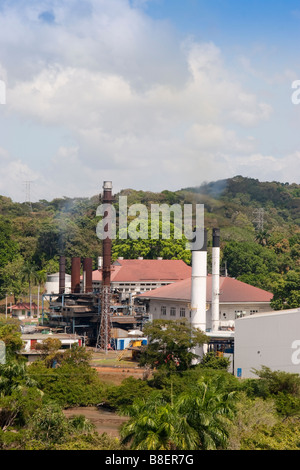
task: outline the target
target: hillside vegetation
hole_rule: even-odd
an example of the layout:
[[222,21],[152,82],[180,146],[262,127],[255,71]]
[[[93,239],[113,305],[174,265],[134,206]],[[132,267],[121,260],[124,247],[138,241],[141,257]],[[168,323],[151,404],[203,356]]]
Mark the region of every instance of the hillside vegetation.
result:
[[[274,292],[274,307],[279,309],[300,306],[300,185],[275,182],[260,182],[255,179],[238,176],[230,179],[207,183],[195,188],[184,188],[174,192],[166,190],[159,193],[126,189],[115,195],[115,207],[118,215],[118,195],[127,196],[127,205],[144,204],[149,208],[151,204],[204,204],[205,212],[205,224],[209,231],[208,271],[210,269],[211,231],[212,227],[219,227],[221,231],[221,268],[223,273],[267,290]],[[51,201],[42,200],[31,204],[17,203],[6,197],[0,195],[0,299],[5,297],[7,293],[12,293],[16,300],[28,293],[29,281],[32,285],[43,284],[46,273],[58,272],[59,255],[64,254],[67,259],[67,269],[70,273],[71,256],[93,257],[95,270],[98,257],[101,253],[101,240],[97,237],[96,228],[100,218],[95,215],[99,203],[99,195],[89,198],[58,198]],[[116,239],[113,243],[113,258],[120,256],[128,258],[154,258],[161,256],[168,259],[177,258],[190,263],[190,251],[185,249],[185,239],[151,239],[150,235],[147,239]]]

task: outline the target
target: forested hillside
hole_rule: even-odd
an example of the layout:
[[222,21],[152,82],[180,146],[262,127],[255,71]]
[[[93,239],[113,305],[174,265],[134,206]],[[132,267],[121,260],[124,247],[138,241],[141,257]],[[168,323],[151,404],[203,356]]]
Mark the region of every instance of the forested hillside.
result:
[[[254,179],[238,176],[231,179],[208,183],[195,188],[186,188],[173,192],[167,190],[157,193],[127,189],[122,190],[120,195],[127,196],[128,207],[136,203],[144,204],[149,208],[151,204],[205,204],[205,224],[208,229],[218,226],[221,230],[221,262],[222,272],[254,285],[274,292],[274,308],[288,308],[300,305],[300,185],[275,182],[260,182]],[[70,270],[71,256],[93,257],[95,269],[98,257],[101,253],[101,240],[97,237],[96,228],[99,219],[96,215],[96,210],[99,204],[99,195],[89,198],[58,198],[51,201],[42,200],[33,204],[17,203],[6,197],[0,195],[0,298],[4,298],[7,293],[13,293],[15,300],[27,292],[29,279],[35,284],[43,284],[46,273],[57,272],[59,255],[63,253],[67,259],[67,271]],[[115,239],[113,245],[113,256],[155,258],[159,256],[166,258],[181,258],[190,263],[190,251],[185,249],[185,240],[151,239],[150,234],[148,239],[126,240]],[[209,230],[209,259],[208,270],[210,267],[211,231]],[[115,194],[115,207],[118,212],[118,194]]]

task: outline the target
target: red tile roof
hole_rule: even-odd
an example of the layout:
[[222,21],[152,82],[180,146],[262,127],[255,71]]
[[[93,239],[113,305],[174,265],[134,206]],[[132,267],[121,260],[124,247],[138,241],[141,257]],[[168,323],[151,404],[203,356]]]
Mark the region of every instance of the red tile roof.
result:
[[[220,277],[220,295],[219,297],[220,303],[245,302],[270,302],[274,294],[229,277]],[[188,278],[170,285],[161,287],[146,293],[139,295],[139,297],[146,298],[172,300],[181,300],[189,302],[191,298],[191,277]],[[212,279],[211,275],[207,275],[207,301],[211,303]]]
[[[112,265],[111,280],[113,282],[176,282],[185,279],[191,275],[191,267],[181,260],[149,260],[145,259],[141,260],[137,259],[123,260],[118,260]],[[97,270],[93,272],[93,281],[102,281],[102,272]]]
[[[12,309],[15,310],[30,310],[30,303],[24,302],[20,302],[12,306]],[[32,303],[31,305],[32,309],[37,309],[37,304],[33,302]]]

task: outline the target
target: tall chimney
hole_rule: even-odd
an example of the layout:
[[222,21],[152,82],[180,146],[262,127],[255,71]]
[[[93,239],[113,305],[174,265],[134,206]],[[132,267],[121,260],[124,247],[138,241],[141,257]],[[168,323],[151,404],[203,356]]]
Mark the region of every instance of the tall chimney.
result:
[[[108,232],[108,237],[104,238],[102,242],[103,243],[102,248],[103,265],[102,268],[102,286],[110,286],[111,268],[111,250],[112,242],[110,237],[109,232],[111,228],[111,215],[108,207],[108,210],[104,212],[104,216],[108,222],[104,228],[104,232]],[[109,181],[105,181],[103,184],[103,193],[102,202],[105,204],[112,205],[112,183]]]
[[64,294],[65,292],[65,256],[60,256],[59,263],[59,294]]
[[72,258],[71,271],[71,292],[74,293],[80,293],[80,272],[81,258],[79,257],[74,257]]
[[212,332],[218,331],[219,327],[219,297],[220,291],[219,293],[220,277],[220,231],[218,228],[214,228],[213,231],[212,259],[212,303],[211,307],[212,317]]
[[107,236],[102,239],[102,255],[103,259],[102,272],[101,305],[101,321],[99,333],[97,340],[97,347],[99,347],[106,352],[110,344],[111,333],[110,330],[110,309],[111,295],[110,291],[111,287],[111,250],[112,242],[111,238],[112,220],[112,215],[111,211],[113,199],[112,194],[112,181],[104,181],[103,186],[103,192],[102,201],[106,206],[106,210],[104,216],[107,221],[107,223],[104,228],[104,233],[107,232]]
[[89,293],[93,291],[92,282],[92,258],[84,258],[83,261],[83,292],[85,293]]
[[206,289],[207,267],[207,232],[208,231],[204,230],[204,242],[202,248],[198,250],[192,251],[192,273],[191,296],[191,320],[192,326],[201,330],[204,332],[206,331]]

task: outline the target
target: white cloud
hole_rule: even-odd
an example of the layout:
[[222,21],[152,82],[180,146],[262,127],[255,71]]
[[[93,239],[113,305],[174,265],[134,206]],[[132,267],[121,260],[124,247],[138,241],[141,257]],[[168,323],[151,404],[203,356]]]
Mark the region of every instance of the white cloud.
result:
[[[253,157],[260,154],[255,132],[259,125],[271,120],[273,108],[269,102],[260,99],[251,89],[247,89],[228,65],[221,49],[212,42],[197,42],[189,38],[182,43],[177,34],[167,22],[156,21],[146,16],[143,0],[131,4],[124,0],[91,0],[83,3],[78,0],[63,2],[56,0],[31,0],[23,3],[24,8],[6,8],[0,15],[0,43],[5,45],[2,62],[7,78],[7,113],[17,116],[26,121],[64,129],[73,144],[60,143],[50,161],[44,162],[45,173],[36,174],[42,198],[64,195],[92,194],[100,190],[102,178],[112,179],[116,187],[135,187],[156,190],[201,184],[203,180],[223,178],[250,171],[260,171],[269,157]],[[22,163],[28,174],[34,173],[34,165],[29,160]],[[244,64],[248,65],[247,58],[243,56]]]

